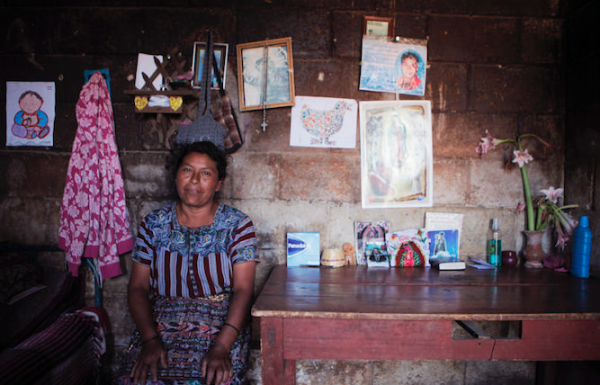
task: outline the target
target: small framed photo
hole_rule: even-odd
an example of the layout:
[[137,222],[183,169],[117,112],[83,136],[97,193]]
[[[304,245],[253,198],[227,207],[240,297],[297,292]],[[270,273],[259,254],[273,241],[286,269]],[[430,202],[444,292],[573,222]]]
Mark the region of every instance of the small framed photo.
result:
[[[194,51],[193,62],[194,76],[192,80],[192,86],[195,88],[200,88],[201,86],[203,70],[203,66],[206,50],[206,43],[202,42],[194,42]],[[213,44],[214,50],[214,54],[219,68],[224,89],[226,84],[228,49],[228,44],[215,43]],[[216,76],[213,69],[211,72],[211,89],[218,91],[219,87]]]
[[288,106],[293,106],[295,102],[293,67],[292,41],[290,37],[242,44],[237,45],[238,79],[240,111],[245,111]]
[[363,35],[369,36],[386,37],[392,37],[394,33],[394,25],[392,17],[386,17],[364,16],[363,19]]

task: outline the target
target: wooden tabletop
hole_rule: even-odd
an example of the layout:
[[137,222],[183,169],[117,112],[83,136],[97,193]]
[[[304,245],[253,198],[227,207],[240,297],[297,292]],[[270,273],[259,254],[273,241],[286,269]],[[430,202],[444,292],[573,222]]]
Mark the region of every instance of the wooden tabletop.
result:
[[422,320],[482,320],[587,319],[600,320],[600,281],[595,279],[582,279],[547,269],[502,268],[497,270],[479,270],[468,267],[465,271],[440,271],[428,268],[367,268],[363,266],[353,266],[337,268],[298,267],[276,266],[271,274],[251,311],[254,317],[285,317],[355,319]]

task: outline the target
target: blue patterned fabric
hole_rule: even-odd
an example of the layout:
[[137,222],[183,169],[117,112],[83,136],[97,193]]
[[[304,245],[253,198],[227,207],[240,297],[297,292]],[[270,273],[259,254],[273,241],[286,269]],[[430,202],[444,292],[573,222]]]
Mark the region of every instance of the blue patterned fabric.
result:
[[177,219],[175,204],[169,205],[151,213],[144,219],[139,231],[131,258],[135,261],[151,267],[151,285],[155,293],[162,296],[181,297],[203,297],[221,293],[232,286],[232,270],[234,264],[259,260],[256,250],[256,238],[253,224],[249,217],[241,211],[221,203],[216,211],[212,225],[195,228],[190,228],[180,225]]

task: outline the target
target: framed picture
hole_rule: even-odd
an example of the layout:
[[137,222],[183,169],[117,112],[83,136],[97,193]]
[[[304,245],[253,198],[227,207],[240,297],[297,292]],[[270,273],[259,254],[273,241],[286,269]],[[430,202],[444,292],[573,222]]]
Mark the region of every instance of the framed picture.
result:
[[413,95],[424,95],[426,79],[427,57],[427,41],[423,39],[411,39],[401,38],[394,42],[378,39],[370,39],[364,38],[362,46],[361,71],[359,89],[363,91],[384,92]]
[[394,33],[393,17],[386,17],[364,16],[363,19],[363,35],[370,36],[388,37],[392,37]]
[[284,38],[241,44],[237,45],[238,77],[240,110],[244,111],[289,106],[293,106],[295,102],[292,49],[291,38]]
[[361,140],[361,195],[363,208],[431,207],[433,203],[432,196],[433,168],[431,110],[429,101],[377,101],[373,102],[359,102],[359,109]]
[[[196,42],[194,45],[194,51],[193,62],[194,76],[192,80],[192,86],[195,88],[200,88],[202,80],[203,66],[206,50],[206,43],[202,42]],[[224,89],[226,85],[226,83],[228,48],[228,44],[216,43],[213,44],[214,50],[214,54],[220,71]],[[213,69],[211,72],[211,89],[218,91],[219,87],[216,76]]]

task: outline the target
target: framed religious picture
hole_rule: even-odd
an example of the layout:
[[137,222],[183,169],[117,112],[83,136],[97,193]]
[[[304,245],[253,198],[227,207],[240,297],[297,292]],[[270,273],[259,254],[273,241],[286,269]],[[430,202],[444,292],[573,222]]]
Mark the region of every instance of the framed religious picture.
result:
[[372,102],[359,102],[359,109],[361,141],[361,195],[363,208],[431,207],[433,203],[432,194],[433,171],[431,110],[429,101],[376,101]]
[[[200,88],[202,80],[204,57],[205,59],[206,43],[202,42],[196,42],[194,45],[194,51],[193,62],[194,76],[192,80],[192,86],[195,88]],[[225,88],[226,83],[228,48],[228,44],[214,43],[213,45],[215,58],[220,71],[223,88]],[[213,69],[211,72],[211,89],[218,91],[219,87],[216,76]]]
[[238,81],[240,110],[244,111],[289,106],[293,106],[295,102],[294,80],[293,73],[292,38],[283,38],[242,44],[237,45],[238,73]]
[[386,17],[364,16],[363,19],[363,35],[373,37],[393,37],[394,31],[394,23],[392,17]]

